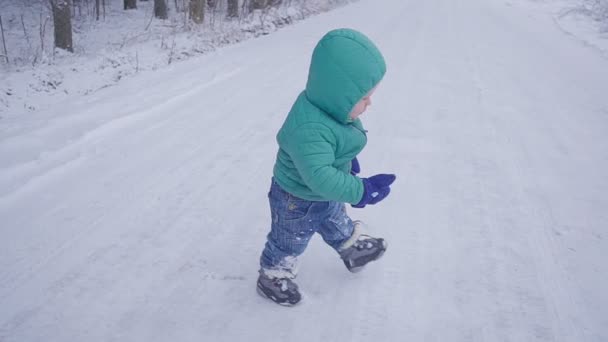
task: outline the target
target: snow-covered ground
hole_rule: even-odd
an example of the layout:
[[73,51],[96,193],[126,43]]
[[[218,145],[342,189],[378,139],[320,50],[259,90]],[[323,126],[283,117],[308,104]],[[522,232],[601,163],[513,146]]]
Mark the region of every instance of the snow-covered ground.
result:
[[74,54],[51,48],[53,44],[53,26],[48,0],[1,0],[0,8],[9,59],[7,64],[3,56],[3,45],[0,44],[0,119],[31,113],[65,101],[75,96],[90,95],[101,89],[114,86],[123,80],[210,52],[220,47],[271,33],[284,26],[349,3],[356,0],[285,0],[281,6],[251,13],[243,13],[237,18],[226,18],[226,1],[218,1],[218,7],[206,9],[205,22],[200,25],[191,23],[183,10],[185,1],[168,1],[168,19],[162,20],[153,18],[153,1],[139,1],[137,9],[124,11],[123,0],[103,0],[106,4],[105,15],[95,20],[93,1],[74,2],[73,34]]
[[563,32],[579,43],[585,45],[589,48],[596,50],[606,58],[608,58],[608,0],[533,0],[532,4],[529,0],[507,0],[509,3],[526,6],[531,13],[539,12],[553,16],[554,24]]
[[[608,335],[608,77],[607,55],[563,30],[546,4],[496,0],[453,1],[363,0],[268,35],[138,75],[85,96],[74,94],[45,108],[0,119],[0,341],[468,341],[607,341]],[[298,281],[305,294],[305,302],[289,310],[262,299],[255,292],[258,260],[269,224],[266,196],[276,151],[275,134],[291,104],[304,85],[310,54],[317,40],[329,29],[346,26],[360,29],[376,41],[387,59],[388,73],[374,97],[374,105],[364,117],[370,140],[360,159],[364,175],[394,171],[399,177],[389,198],[377,206],[350,211],[351,217],[367,221],[375,234],[387,238],[390,246],[384,258],[358,275],[348,273],[336,255],[317,238],[302,257]]]

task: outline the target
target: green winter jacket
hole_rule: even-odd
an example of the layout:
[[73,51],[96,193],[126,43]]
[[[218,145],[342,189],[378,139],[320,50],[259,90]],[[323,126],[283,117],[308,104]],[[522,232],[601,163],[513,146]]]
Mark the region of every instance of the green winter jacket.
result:
[[366,133],[360,120],[351,121],[348,116],[355,104],[380,82],[386,71],[384,58],[374,43],[361,33],[350,29],[337,29],[329,32],[320,40],[313,52],[306,89],[299,95],[277,135],[279,148],[273,174],[276,181],[283,189],[297,197],[313,201],[335,201],[356,204],[362,199],[364,189],[361,179],[350,174],[351,160],[359,154],[367,142]]

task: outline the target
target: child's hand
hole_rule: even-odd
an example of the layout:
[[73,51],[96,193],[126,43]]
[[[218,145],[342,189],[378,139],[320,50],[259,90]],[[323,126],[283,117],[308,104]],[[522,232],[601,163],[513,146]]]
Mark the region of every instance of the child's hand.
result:
[[361,169],[360,170],[360,165],[356,157],[352,160],[351,165],[351,173],[352,175],[356,175],[360,173]]
[[363,178],[364,192],[363,196],[360,202],[351,207],[358,208],[364,208],[368,204],[372,205],[377,203],[381,201],[389,195],[390,191],[390,186],[396,179],[396,175],[390,174],[380,174],[367,178]]

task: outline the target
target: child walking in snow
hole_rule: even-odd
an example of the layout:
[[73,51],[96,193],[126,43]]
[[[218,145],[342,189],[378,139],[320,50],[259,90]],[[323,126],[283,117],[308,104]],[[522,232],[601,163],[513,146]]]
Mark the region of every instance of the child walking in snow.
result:
[[345,202],[358,209],[377,203],[387,197],[396,176],[391,174],[381,174],[366,178],[357,178],[360,168],[356,157],[366,145],[367,137],[359,117],[371,103],[371,97],[386,71],[384,58],[374,43],[361,33],[350,29],[331,30],[320,40],[313,52],[306,89],[299,95],[277,136],[279,147],[269,197],[272,221],[266,244],[261,256],[257,287],[260,294],[282,305],[296,305],[302,298],[294,281],[296,274],[296,257],[302,254],[314,233],[319,233],[327,244],[337,251],[349,271],[356,272],[368,263],[381,257],[387,248],[386,242],[381,238],[375,238],[364,234],[361,221],[352,221],[346,212]]

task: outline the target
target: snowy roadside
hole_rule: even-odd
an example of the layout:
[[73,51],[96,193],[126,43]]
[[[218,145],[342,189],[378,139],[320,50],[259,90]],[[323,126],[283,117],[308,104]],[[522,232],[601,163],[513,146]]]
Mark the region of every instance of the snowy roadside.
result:
[[[124,12],[117,8],[111,9],[105,21],[84,20],[75,23],[74,37],[76,46],[74,55],[57,49],[53,52],[40,53],[39,49],[35,51],[36,56],[32,56],[32,43],[27,37],[25,26],[31,31],[36,31],[35,15],[29,12],[30,22],[25,23],[21,33],[17,27],[22,25],[19,16],[23,9],[17,6],[1,8],[6,26],[14,26],[12,37],[8,34],[9,51],[18,55],[9,66],[0,65],[0,120],[15,119],[60,103],[71,97],[92,95],[99,90],[116,85],[122,80],[143,73],[165,68],[174,63],[213,51],[220,47],[268,34],[288,25],[347,4],[356,0],[340,0],[336,1],[294,1],[287,5],[264,12],[257,11],[247,17],[231,20],[220,19],[222,14],[208,13],[209,20],[199,27],[186,29],[181,14],[176,12],[169,20],[151,20],[153,2],[140,2],[140,9],[132,12]],[[46,27],[46,35],[52,39],[52,27]]]
[[530,10],[543,12],[551,15],[556,26],[565,34],[577,40],[589,48],[595,50],[605,58],[608,59],[608,0],[579,0],[575,1],[569,0],[506,0],[507,3],[512,5],[523,6]]
[[[602,8],[595,8],[591,5],[584,3],[578,6],[573,6],[562,1],[563,7],[556,16],[556,23],[563,32],[576,38],[586,45],[600,52],[606,58],[608,58],[608,1],[603,1]],[[598,11],[602,11],[601,15]]]

